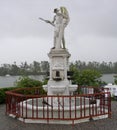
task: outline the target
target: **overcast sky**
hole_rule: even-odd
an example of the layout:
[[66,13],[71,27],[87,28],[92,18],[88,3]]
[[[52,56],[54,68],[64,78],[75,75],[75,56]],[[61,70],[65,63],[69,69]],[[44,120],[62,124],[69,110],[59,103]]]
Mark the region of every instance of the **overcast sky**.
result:
[[110,62],[117,62],[117,0],[0,0],[0,64],[7,63],[13,63],[15,60],[18,65],[22,62],[26,61],[31,64],[34,61],[40,61],[49,60],[47,54],[53,46],[53,27],[50,25],[39,20],[38,17],[41,17],[45,19],[52,20],[54,15],[53,10],[55,8],[59,8],[60,6],[64,6],[68,9],[70,17],[70,24],[66,27],[65,31],[66,47],[69,51],[71,55],[70,61],[74,61],[79,60],[89,62],[87,61],[92,61],[103,62],[101,61]]

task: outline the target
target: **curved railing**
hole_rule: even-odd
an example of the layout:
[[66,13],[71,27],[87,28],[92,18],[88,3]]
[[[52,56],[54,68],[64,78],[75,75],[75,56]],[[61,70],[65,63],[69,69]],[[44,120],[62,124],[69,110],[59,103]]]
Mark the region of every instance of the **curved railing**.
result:
[[97,93],[93,92],[92,92],[91,88],[93,89],[92,87],[88,88],[87,87],[83,87],[82,90],[82,94],[76,94],[68,96],[52,95],[46,96],[48,95],[41,95],[40,93],[40,89],[38,88],[23,88],[10,91],[7,91],[6,94],[6,114],[15,116],[24,120],[28,119],[32,119],[47,120],[48,122],[51,120],[70,120],[74,123],[75,119],[76,120],[87,118],[91,118],[100,116],[105,115],[109,117],[111,117],[111,101],[110,92],[106,91],[98,91]]

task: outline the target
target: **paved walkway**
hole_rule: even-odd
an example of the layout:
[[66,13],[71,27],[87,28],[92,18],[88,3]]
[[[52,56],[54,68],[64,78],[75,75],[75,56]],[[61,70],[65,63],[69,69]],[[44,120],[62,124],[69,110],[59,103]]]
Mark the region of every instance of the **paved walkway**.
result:
[[117,130],[117,102],[112,102],[112,118],[103,119],[95,121],[88,122],[84,123],[76,124],[74,126],[70,125],[59,125],[57,124],[58,125],[48,124],[26,124],[16,119],[14,119],[6,115],[5,114],[5,105],[0,105],[0,130]]

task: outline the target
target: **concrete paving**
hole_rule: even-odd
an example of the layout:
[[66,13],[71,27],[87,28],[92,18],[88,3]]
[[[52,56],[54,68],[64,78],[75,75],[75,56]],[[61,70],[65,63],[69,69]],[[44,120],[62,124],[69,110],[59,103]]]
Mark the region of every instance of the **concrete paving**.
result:
[[5,114],[5,104],[0,105],[0,130],[117,130],[117,102],[115,101],[113,101],[112,104],[112,118],[103,119],[94,121],[87,122],[85,123],[75,124],[74,126],[70,125],[48,124],[27,124],[20,121],[16,119],[10,117],[6,115]]

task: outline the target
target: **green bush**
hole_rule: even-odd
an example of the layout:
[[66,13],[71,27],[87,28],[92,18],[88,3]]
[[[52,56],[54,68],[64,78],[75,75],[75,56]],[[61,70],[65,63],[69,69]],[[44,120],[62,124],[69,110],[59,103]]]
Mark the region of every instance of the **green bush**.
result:
[[103,82],[100,81],[101,73],[98,71],[91,69],[87,69],[80,71],[76,68],[74,67],[72,67],[71,70],[73,73],[72,80],[73,84],[77,84],[81,86],[101,86],[99,85]]
[[5,91],[2,89],[0,89],[0,104],[5,102]]
[[16,81],[15,85],[16,83],[16,87],[26,87],[24,88],[31,87],[37,87],[42,86],[42,82],[34,79],[32,79],[28,77],[20,77],[18,81]]
[[[16,83],[16,87],[19,88],[27,88],[38,87],[39,89],[40,94],[45,94],[46,93],[43,88],[42,85],[43,83],[40,81],[33,79],[32,79],[28,77],[20,77],[18,81]],[[33,94],[34,92],[33,91],[35,90],[24,90],[20,93],[25,94]]]
[[0,104],[5,103],[6,97],[6,96],[5,92],[8,91],[15,89],[17,88],[13,87],[10,87],[8,88],[0,88]]
[[[15,86],[15,87],[1,88],[0,89],[0,104],[5,103],[6,97],[6,96],[5,92],[8,91],[13,90],[19,88],[28,88],[35,87],[39,87],[39,90],[40,94],[46,94],[46,93],[43,88],[42,86],[42,82],[37,80],[32,79],[28,77],[20,77],[18,81],[16,81]],[[34,92],[33,91],[35,90],[26,91],[28,90],[24,90],[20,93],[25,94],[33,94]]]

